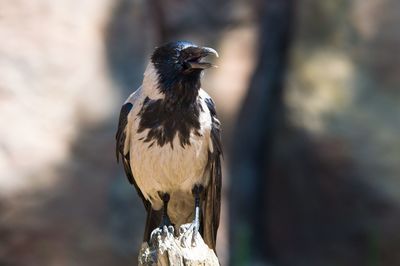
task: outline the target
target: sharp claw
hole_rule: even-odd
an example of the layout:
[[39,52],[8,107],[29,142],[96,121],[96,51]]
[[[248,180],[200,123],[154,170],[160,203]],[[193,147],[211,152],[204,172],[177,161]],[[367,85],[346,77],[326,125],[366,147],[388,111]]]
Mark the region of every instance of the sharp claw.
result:
[[196,246],[196,241],[199,228],[199,226],[197,222],[195,221],[194,220],[186,230],[182,227],[180,227],[180,233],[183,234],[184,234],[182,238],[182,246],[186,245],[186,242],[187,244],[190,237],[190,245],[194,247]]
[[150,237],[150,241],[153,241],[159,237],[160,237],[160,236],[162,232],[161,228],[156,228],[156,229],[152,231]]
[[192,236],[192,246],[195,247],[196,245],[196,240],[199,228],[198,224],[194,221],[193,231]]
[[159,227],[157,228],[152,231],[150,235],[150,241],[153,242],[157,240],[157,239],[161,239],[161,237],[167,237],[170,235],[174,235],[174,228],[173,226],[169,226],[163,225],[165,226]]
[[175,230],[173,226],[168,226],[168,230],[173,236],[174,234],[174,230]]

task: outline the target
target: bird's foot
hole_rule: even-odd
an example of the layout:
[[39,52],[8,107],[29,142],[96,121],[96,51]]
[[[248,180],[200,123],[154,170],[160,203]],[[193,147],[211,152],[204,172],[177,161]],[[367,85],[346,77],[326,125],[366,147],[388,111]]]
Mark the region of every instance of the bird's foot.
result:
[[199,233],[200,224],[198,221],[194,220],[193,222],[189,224],[185,224],[180,227],[180,235],[183,235],[181,241],[181,245],[185,247],[189,247],[190,246],[195,247],[197,242],[197,240]]
[[164,239],[170,237],[174,237],[174,228],[172,225],[166,226],[168,225],[163,225],[153,230],[150,235],[150,241],[153,242]]

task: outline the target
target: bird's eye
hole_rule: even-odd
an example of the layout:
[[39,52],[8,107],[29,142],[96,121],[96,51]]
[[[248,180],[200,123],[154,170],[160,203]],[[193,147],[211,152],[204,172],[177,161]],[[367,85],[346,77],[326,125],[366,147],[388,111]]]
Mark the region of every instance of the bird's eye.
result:
[[189,69],[190,68],[190,64],[186,61],[185,60],[182,64],[183,71],[185,71]]

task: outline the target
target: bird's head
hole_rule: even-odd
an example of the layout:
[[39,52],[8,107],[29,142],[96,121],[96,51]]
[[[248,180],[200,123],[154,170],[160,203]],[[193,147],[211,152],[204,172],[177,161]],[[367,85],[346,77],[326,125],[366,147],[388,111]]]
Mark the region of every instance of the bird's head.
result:
[[203,59],[209,55],[213,55],[218,57],[218,53],[212,48],[198,46],[190,42],[180,41],[176,42],[171,42],[156,48],[152,55],[150,64],[152,64],[157,74],[158,81],[157,82],[159,89],[164,93],[170,94],[189,93],[189,90],[198,90],[200,87],[200,80],[203,69],[204,70],[215,66],[209,62],[202,61]]

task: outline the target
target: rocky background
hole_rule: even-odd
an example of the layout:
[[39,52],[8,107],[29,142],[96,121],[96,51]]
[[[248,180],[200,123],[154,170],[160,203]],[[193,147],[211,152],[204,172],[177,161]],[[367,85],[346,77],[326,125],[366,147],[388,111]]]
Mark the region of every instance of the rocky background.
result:
[[[171,39],[186,39],[215,48],[220,52],[219,68],[206,73],[203,85],[216,101],[223,125],[226,150],[222,222],[219,235],[218,252],[222,265],[247,265],[245,244],[232,252],[228,229],[235,221],[228,221],[228,205],[235,206],[235,197],[228,197],[231,185],[229,170],[232,143],[247,141],[234,138],[233,129],[241,127],[235,122],[261,49],[258,44],[262,1],[111,0],[20,0],[8,1],[2,0],[0,7],[0,265],[10,266],[117,265],[136,265],[136,258],[143,232],[144,212],[136,193],[126,180],[121,166],[116,164],[114,156],[114,136],[120,104],[140,84],[149,54],[160,41]],[[265,245],[268,262],[274,265],[400,265],[400,227],[400,145],[399,42],[400,4],[395,0],[340,0],[330,1],[296,0],[289,65],[285,72],[284,114],[275,137],[264,191],[268,198],[267,210],[254,208],[253,212],[266,216],[268,232]]]

